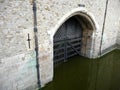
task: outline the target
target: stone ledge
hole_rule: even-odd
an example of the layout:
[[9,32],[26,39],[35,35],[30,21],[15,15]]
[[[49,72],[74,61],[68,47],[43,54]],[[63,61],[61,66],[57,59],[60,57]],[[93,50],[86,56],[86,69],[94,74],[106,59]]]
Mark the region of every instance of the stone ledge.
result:
[[100,56],[100,52],[98,57],[101,57],[106,54],[116,49],[117,49],[118,45],[117,47],[117,44],[115,44],[111,46],[103,50],[102,49],[102,54]]

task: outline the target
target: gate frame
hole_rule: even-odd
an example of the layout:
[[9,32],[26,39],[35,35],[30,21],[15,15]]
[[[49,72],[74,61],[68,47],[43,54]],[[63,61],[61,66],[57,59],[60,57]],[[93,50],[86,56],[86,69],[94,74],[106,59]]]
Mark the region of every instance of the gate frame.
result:
[[[66,14],[60,19],[56,25],[52,30],[52,34],[51,32],[52,36],[51,34],[51,39],[53,43],[53,46],[54,46],[54,42],[53,42],[54,38],[54,34],[55,35],[57,31],[63,23],[64,23],[69,19],[72,17],[76,16],[77,15],[81,17],[84,17],[89,23],[92,27],[92,34],[91,39],[92,37],[91,44],[90,51],[88,55],[81,55],[89,58],[96,58],[95,52],[96,48],[95,50],[96,45],[95,47],[95,42],[96,40],[95,39],[97,35],[98,27],[98,25],[93,15],[94,14],[92,14],[89,12],[84,8],[76,8]],[[53,54],[52,53],[53,57],[52,55],[53,59],[54,59],[54,52],[52,52]],[[52,48],[54,49],[54,47]],[[53,51],[55,50],[51,50]]]

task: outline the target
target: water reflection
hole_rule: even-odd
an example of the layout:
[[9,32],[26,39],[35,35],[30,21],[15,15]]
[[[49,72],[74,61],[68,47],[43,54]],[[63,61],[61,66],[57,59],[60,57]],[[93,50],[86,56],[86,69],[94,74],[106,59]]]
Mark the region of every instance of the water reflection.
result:
[[55,67],[55,71],[54,80],[46,86],[40,90],[120,90],[120,56],[120,51],[118,50],[116,50],[106,55],[101,58],[93,60],[92,60],[82,57],[77,56],[70,59],[69,60],[68,62],[60,64]]

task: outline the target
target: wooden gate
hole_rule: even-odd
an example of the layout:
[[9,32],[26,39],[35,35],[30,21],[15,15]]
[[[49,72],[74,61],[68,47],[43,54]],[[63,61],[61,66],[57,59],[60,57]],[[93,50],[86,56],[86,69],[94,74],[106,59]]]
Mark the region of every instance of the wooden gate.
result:
[[65,61],[69,58],[71,57],[79,54],[80,55],[82,40],[82,29],[80,24],[78,20],[74,17],[72,17],[63,24],[61,26],[58,30],[54,36],[54,61],[55,63],[61,61]]

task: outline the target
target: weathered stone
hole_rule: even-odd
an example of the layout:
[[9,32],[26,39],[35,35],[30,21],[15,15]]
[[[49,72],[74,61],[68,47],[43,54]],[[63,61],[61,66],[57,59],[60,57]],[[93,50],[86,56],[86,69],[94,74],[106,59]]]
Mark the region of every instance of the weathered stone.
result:
[[[37,88],[37,74],[36,61],[35,46],[34,27],[33,8],[32,10],[33,5],[33,1],[31,0],[0,0],[0,90],[32,90],[36,88]],[[53,56],[54,58],[53,51],[54,47],[53,46],[53,38],[55,34],[55,33],[62,24],[69,18],[73,15],[74,16],[76,10],[80,10],[77,13],[81,16],[83,11],[86,16],[86,23],[87,25],[89,23],[93,28],[90,28],[82,22],[82,26],[84,27],[83,34],[82,43],[83,41],[82,51],[82,55],[91,58],[95,58],[99,56],[100,54],[100,46],[102,34],[104,18],[106,5],[106,0],[100,0],[102,1],[96,0],[37,0],[37,13],[38,41],[39,55],[38,55],[40,67],[39,66],[40,74],[40,78],[41,86],[43,86],[47,83],[51,81],[52,81],[54,72],[53,69]],[[103,54],[110,51],[116,47],[120,48],[119,46],[120,44],[120,9],[119,11],[120,5],[120,1],[118,0],[109,0],[108,5],[106,17],[103,37],[102,44],[102,52]],[[29,48],[27,38],[28,40],[28,32],[30,35],[31,43],[30,41],[31,48]],[[83,4],[86,6],[84,7],[79,7],[78,4]],[[87,38],[88,36],[89,38],[85,44],[85,38]],[[92,23],[90,20],[91,18],[93,21]],[[88,18],[87,15],[88,15],[90,16]],[[87,45],[86,47],[83,45]]]

